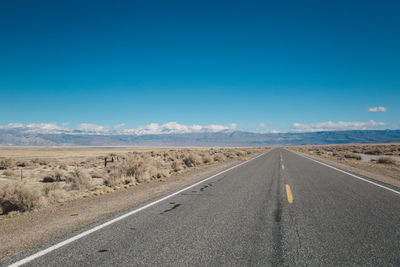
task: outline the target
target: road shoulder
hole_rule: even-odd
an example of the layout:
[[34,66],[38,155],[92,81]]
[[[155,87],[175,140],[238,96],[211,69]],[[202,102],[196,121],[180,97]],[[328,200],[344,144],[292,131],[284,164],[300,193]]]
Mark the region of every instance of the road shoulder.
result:
[[400,188],[400,181],[388,176],[382,175],[384,174],[373,173],[363,169],[354,167],[347,164],[328,159],[314,155],[306,153],[299,152],[297,151],[293,151],[289,149],[289,151],[308,157],[327,164],[349,172],[363,176],[379,182]]

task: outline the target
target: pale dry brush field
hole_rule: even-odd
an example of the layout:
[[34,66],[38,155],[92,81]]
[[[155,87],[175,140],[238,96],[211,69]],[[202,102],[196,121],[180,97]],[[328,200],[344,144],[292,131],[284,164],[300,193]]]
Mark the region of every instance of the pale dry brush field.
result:
[[[181,174],[190,169],[224,162],[228,160],[247,160],[251,157],[266,150],[266,148],[217,148],[133,149],[124,148],[106,149],[71,148],[67,149],[50,148],[40,149],[0,149],[0,215],[13,214],[37,209],[51,204],[69,201],[80,198],[93,197],[125,188],[154,181],[166,181],[172,175]],[[105,158],[107,162],[105,167]]]
[[[400,181],[400,166],[398,161],[400,154],[400,144],[396,143],[394,144],[360,144],[338,145],[303,146],[295,147],[290,147],[290,149],[307,154],[332,160],[342,163],[346,165],[389,177],[395,180],[399,183]],[[364,158],[368,158],[368,160],[361,160]]]

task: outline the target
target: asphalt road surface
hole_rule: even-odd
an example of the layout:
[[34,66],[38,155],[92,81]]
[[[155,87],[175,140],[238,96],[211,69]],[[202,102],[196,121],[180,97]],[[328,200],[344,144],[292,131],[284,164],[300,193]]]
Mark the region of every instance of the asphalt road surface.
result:
[[268,153],[199,184],[96,231],[27,262],[27,266],[297,266],[301,265],[314,266],[400,266],[400,194],[361,180],[283,149],[274,149]]

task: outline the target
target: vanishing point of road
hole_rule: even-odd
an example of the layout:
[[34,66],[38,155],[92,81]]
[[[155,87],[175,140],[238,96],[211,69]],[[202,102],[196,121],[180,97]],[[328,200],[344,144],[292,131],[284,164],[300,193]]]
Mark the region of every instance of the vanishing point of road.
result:
[[28,266],[300,266],[400,266],[400,194],[396,188],[369,182],[284,149],[276,148],[252,160],[205,180],[190,187],[133,208],[121,217],[115,217],[96,225],[90,226],[66,238],[63,243],[55,243],[51,247],[32,250],[33,256],[25,255],[16,258],[17,264],[24,263]]

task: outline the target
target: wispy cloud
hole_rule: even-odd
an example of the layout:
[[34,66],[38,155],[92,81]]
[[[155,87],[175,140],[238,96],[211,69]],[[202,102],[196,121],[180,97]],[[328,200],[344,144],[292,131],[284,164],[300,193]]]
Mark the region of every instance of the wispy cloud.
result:
[[378,107],[372,107],[368,109],[368,112],[386,112],[387,110],[387,108],[385,107],[380,106]]
[[105,132],[110,130],[109,128],[99,125],[87,123],[81,123],[78,128],[78,130],[85,132]]
[[263,122],[261,122],[257,124],[256,125],[255,131],[261,133],[281,133],[281,131],[273,128],[274,126],[267,124]]
[[213,124],[205,126],[197,125],[188,125],[180,124],[176,122],[169,122],[164,124],[153,123],[133,129],[121,130],[121,133],[128,134],[126,133],[131,133],[139,135],[152,134],[161,134],[186,133],[213,132],[217,132],[227,130],[235,130],[237,126],[235,123],[233,123],[226,125],[219,125]]
[[332,122],[332,121],[316,123],[306,124],[294,123],[291,128],[291,131],[296,132],[311,132],[326,131],[359,130],[380,129],[386,126],[386,123],[382,122],[377,122],[373,120],[363,122],[345,122],[341,121],[337,122]]
[[88,123],[82,123],[76,128],[67,128],[68,124],[63,124],[60,126],[55,123],[35,123],[31,124],[11,123],[7,125],[0,125],[0,129],[12,130],[17,129],[23,132],[28,133],[51,134],[58,134],[62,133],[71,134],[105,135],[113,135],[117,134],[130,135],[163,134],[193,133],[210,132],[218,132],[228,130],[235,130],[238,126],[234,123],[223,125],[212,124],[204,126],[200,125],[186,125],[175,122],[169,122],[164,124],[152,123],[132,129],[122,129],[126,124],[119,124],[112,127],[108,127],[100,125]]

